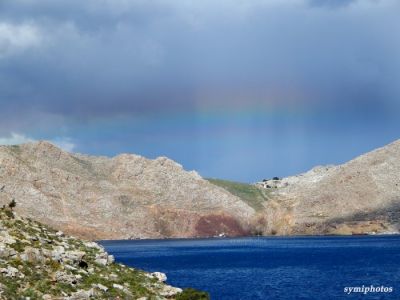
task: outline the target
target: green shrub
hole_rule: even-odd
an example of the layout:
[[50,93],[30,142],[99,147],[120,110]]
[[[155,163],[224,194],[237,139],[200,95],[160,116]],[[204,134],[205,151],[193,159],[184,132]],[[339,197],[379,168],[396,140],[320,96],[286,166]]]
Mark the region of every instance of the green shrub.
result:
[[14,213],[10,210],[6,209],[8,210],[5,210],[5,213],[8,218],[13,219],[14,219]]
[[181,293],[176,296],[176,300],[209,300],[210,298],[208,293],[206,292],[199,291],[192,288],[186,288],[188,289],[184,289],[182,293]]
[[12,200],[8,205],[9,208],[12,209],[15,207],[16,207],[16,203],[15,199],[12,199]]

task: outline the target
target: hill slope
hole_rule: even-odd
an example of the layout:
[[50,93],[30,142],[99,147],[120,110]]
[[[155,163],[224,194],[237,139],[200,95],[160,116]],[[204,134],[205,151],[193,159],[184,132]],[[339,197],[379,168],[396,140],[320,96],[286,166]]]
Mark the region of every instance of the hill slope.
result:
[[345,164],[337,166],[317,167],[306,173],[277,180],[270,180],[258,183],[254,186],[217,179],[204,180],[195,172],[187,172],[178,164],[164,157],[151,160],[135,155],[124,154],[111,158],[67,153],[46,142],[31,143],[18,146],[0,146],[0,204],[7,204],[14,198],[17,202],[17,212],[74,235],[94,239],[156,238],[171,237],[199,237],[221,235],[234,236],[252,234],[353,234],[399,232],[400,202],[400,140],[391,144],[361,156]]
[[37,222],[15,216],[13,212],[7,208],[2,208],[0,214],[0,299],[116,299],[185,299],[186,294],[196,295],[192,299],[208,299],[206,294],[189,289],[182,292],[179,288],[171,287],[163,282],[166,278],[164,274],[156,272],[151,274],[115,263],[113,257],[107,254],[102,247],[93,242],[89,242],[65,236],[62,232],[57,232]]
[[269,198],[268,195],[268,190],[260,188],[260,187],[249,184],[231,181],[211,178],[206,179],[213,184],[221,187],[225,189],[242,200],[257,211],[264,209],[264,205]]
[[16,210],[21,216],[28,216],[70,234],[91,239],[112,239],[213,236],[223,233],[228,236],[247,235],[255,211],[239,198],[201,178],[196,172],[187,172],[178,164],[164,157],[151,160],[135,155],[124,154],[111,158],[67,153],[47,142],[38,142],[14,146],[0,146],[0,204],[7,204],[14,198],[18,203]]
[[276,181],[272,180],[255,184],[269,190],[273,199],[269,201],[266,210],[266,217],[268,224],[265,233],[288,234],[351,234],[399,232],[400,221],[400,140],[359,157],[342,165],[337,166],[317,167],[306,173]]

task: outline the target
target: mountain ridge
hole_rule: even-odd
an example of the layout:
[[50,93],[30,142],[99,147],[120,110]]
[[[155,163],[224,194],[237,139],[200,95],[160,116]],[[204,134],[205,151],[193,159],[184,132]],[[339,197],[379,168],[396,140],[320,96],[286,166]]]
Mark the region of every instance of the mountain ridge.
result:
[[335,166],[318,166],[305,173],[276,180],[272,180],[256,183],[256,185],[265,189],[272,190],[273,200],[266,209],[285,216],[286,220],[280,227],[273,230],[280,234],[354,234],[399,232],[399,221],[393,216],[400,216],[399,208],[400,204],[400,139],[385,146],[363,154],[343,164]]
[[254,210],[235,196],[203,179],[195,171],[187,172],[177,163],[165,157],[152,160],[133,154],[122,154],[111,158],[91,156],[66,152],[47,142],[40,141],[16,146],[0,146],[0,185],[4,187],[0,195],[0,204],[5,204],[13,198],[18,202],[17,211],[24,216],[31,216],[58,229],[77,236],[95,239],[159,238],[168,237],[197,237],[224,234],[233,236],[246,234],[249,229],[250,220],[254,214]]
[[113,157],[95,156],[66,152],[45,141],[12,146],[0,146],[0,204],[5,204],[14,199],[20,204],[16,209],[21,215],[31,217],[72,235],[92,239],[180,238],[188,238],[222,236],[324,234],[349,234],[398,233],[400,226],[400,139],[390,144],[359,156],[342,165],[318,166],[305,173],[280,179],[275,178],[251,185],[215,179],[203,179],[196,171],[187,171],[179,164],[165,157],[149,159],[133,154],[121,154]]

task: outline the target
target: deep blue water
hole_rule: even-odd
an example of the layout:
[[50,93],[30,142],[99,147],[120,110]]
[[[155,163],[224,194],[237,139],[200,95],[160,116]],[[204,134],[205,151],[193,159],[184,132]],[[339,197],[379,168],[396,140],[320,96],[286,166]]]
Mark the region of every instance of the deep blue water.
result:
[[[355,236],[350,237],[290,237],[222,239],[114,241],[102,241],[101,244],[122,263],[149,271],[158,271],[165,272],[171,285],[182,287],[192,287],[210,292],[211,299],[341,299],[400,299],[400,236]],[[344,294],[344,287],[362,287],[362,285],[378,287],[382,286],[394,288],[392,293],[369,293],[365,295],[360,293]]]

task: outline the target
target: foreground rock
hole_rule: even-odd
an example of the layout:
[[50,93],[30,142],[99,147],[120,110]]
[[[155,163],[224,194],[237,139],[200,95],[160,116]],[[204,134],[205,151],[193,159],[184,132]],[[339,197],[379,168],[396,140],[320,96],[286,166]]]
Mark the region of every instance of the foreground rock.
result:
[[20,215],[30,217],[70,234],[94,240],[103,239],[155,238],[174,237],[198,237],[223,235],[228,236],[247,235],[250,230],[250,224],[255,212],[251,207],[227,191],[203,179],[195,172],[187,172],[178,164],[164,157],[151,160],[135,155],[125,154],[110,158],[67,153],[47,142],[40,142],[14,146],[0,146],[0,204],[6,204],[15,198],[18,203],[16,210]]
[[337,166],[317,167],[306,173],[296,176],[274,180],[266,180],[255,185],[269,192],[270,199],[266,204],[265,213],[259,222],[264,222],[265,226],[263,230],[263,234],[370,234],[399,233],[400,223],[400,140],[391,144],[361,156],[347,163]]
[[13,212],[7,208],[0,210],[0,299],[88,299],[189,299],[186,295],[191,295],[193,299],[209,299],[205,293],[197,292],[191,289],[183,291],[179,288],[173,287],[165,284],[166,278],[165,274],[157,272],[151,274],[114,263],[114,258],[106,253],[102,247],[93,242],[88,242],[65,236],[39,223],[14,216]]

